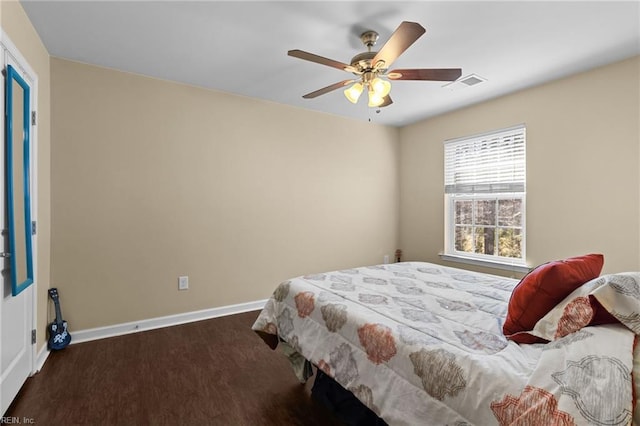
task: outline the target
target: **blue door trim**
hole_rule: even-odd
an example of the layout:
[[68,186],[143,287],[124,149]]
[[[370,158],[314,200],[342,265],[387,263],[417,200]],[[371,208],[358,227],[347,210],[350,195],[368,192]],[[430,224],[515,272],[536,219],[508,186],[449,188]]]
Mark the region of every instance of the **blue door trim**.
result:
[[[6,116],[6,151],[7,205],[9,235],[11,274],[12,296],[15,296],[30,286],[33,282],[33,266],[31,220],[30,187],[30,128],[31,124],[30,113],[30,87],[11,65],[7,65],[6,82],[6,102],[5,106]],[[20,196],[20,194],[14,194],[13,163],[13,145],[12,141],[13,129],[13,81],[17,82],[23,88],[23,162],[24,218],[25,230],[19,230],[15,229],[14,195]],[[22,282],[18,282],[17,270],[16,235],[20,232],[24,232],[25,236],[27,278]]]

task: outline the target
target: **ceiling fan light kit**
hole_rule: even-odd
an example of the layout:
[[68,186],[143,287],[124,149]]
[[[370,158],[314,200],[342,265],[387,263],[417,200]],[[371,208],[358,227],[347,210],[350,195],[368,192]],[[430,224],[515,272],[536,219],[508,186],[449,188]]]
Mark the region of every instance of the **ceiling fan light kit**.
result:
[[365,87],[367,87],[368,97],[369,99],[368,106],[373,107],[379,106],[384,102],[384,98],[389,95],[391,88],[391,83],[378,77],[377,77],[375,73],[371,72],[362,75],[362,81],[357,81],[350,87],[344,90],[345,97],[352,103],[356,104]]
[[367,89],[369,107],[384,107],[393,103],[389,94],[391,90],[391,84],[387,79],[398,80],[453,81],[460,77],[462,71],[458,68],[440,69],[403,69],[393,70],[387,73],[389,66],[426,31],[419,23],[403,21],[380,50],[376,52],[371,50],[380,36],[374,31],[367,31],[361,34],[361,40],[368,50],[358,54],[352,58],[350,64],[344,63],[299,50],[290,50],[287,55],[354,73],[358,78],[351,80],[345,80],[307,94],[302,97],[308,99],[322,95],[351,84],[344,92],[345,97],[352,103],[357,103],[363,91]]

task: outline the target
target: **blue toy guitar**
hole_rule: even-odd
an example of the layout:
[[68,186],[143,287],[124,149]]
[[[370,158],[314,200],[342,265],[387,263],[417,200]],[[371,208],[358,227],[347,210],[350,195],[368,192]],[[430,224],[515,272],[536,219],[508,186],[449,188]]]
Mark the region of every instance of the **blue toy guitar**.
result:
[[50,297],[53,301],[55,306],[56,318],[48,327],[48,335],[49,333],[48,346],[50,350],[60,350],[66,347],[71,342],[71,336],[68,331],[67,326],[67,322],[62,319],[58,293],[57,288],[50,288],[48,291]]

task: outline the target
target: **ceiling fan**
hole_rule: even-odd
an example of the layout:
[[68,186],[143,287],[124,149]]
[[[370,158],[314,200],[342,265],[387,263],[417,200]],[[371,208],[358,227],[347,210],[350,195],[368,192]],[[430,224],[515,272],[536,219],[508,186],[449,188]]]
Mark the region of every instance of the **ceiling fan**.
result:
[[457,68],[433,69],[396,69],[387,71],[391,64],[426,31],[419,23],[403,21],[379,51],[371,51],[380,36],[374,31],[367,31],[361,34],[360,39],[368,50],[357,55],[352,58],[350,64],[340,62],[300,50],[291,50],[287,52],[289,56],[325,65],[353,73],[357,78],[336,83],[304,95],[304,99],[311,99],[349,85],[353,84],[343,91],[349,101],[356,104],[364,89],[368,89],[368,107],[384,107],[389,105],[393,102],[389,95],[391,84],[387,79],[392,80],[454,81],[461,76],[461,69]]

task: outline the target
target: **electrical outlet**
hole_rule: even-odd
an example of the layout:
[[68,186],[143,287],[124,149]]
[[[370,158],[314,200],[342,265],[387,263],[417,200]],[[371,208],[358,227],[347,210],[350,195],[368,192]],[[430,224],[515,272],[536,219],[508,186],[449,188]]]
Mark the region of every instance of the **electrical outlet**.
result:
[[188,290],[189,286],[188,276],[180,276],[178,280],[178,289],[181,290]]
[[389,255],[384,255],[383,262],[385,264],[389,264]]

